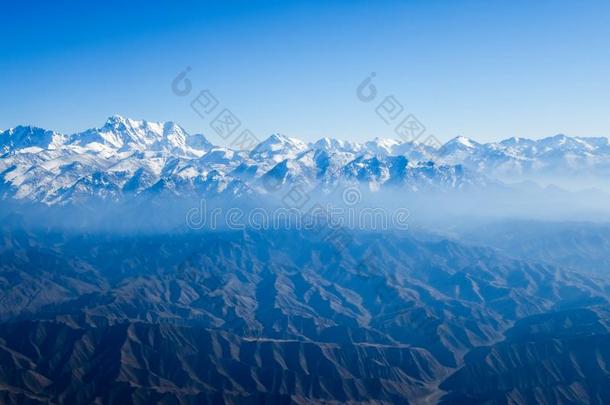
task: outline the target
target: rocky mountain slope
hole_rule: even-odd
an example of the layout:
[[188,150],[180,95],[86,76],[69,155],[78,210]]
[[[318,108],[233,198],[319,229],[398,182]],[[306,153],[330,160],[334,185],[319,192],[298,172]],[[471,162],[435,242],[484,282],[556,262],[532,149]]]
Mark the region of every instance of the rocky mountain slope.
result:
[[[113,402],[211,402],[246,403],[259,401],[285,403],[366,402],[436,402],[448,398],[502,399],[517,395],[532,399],[532,390],[548,393],[548,399],[559,398],[555,386],[563,383],[563,376],[550,372],[510,389],[480,392],[459,382],[461,378],[479,382],[481,373],[488,373],[491,379],[506,378],[503,386],[512,384],[510,363],[502,362],[507,371],[479,369],[472,354],[487,347],[502,349],[519,334],[535,340],[541,327],[529,326],[548,318],[549,328],[571,325],[560,319],[567,313],[594,313],[608,303],[609,283],[549,266],[506,258],[492,250],[469,247],[445,240],[420,240],[406,234],[353,233],[350,244],[338,248],[316,232],[231,232],[128,236],[36,232],[5,229],[0,254],[0,308],[1,392],[6,401]],[[606,322],[589,319],[590,326],[567,331],[578,339],[567,350],[596,350],[591,346],[579,348],[592,331],[604,337]],[[604,391],[583,365],[575,365],[595,396]],[[540,353],[526,351],[524,361],[534,362],[549,350],[541,345]],[[592,375],[608,378],[607,370],[600,365]],[[584,352],[578,364],[587,364],[591,357]],[[550,339],[569,339],[552,330]]]

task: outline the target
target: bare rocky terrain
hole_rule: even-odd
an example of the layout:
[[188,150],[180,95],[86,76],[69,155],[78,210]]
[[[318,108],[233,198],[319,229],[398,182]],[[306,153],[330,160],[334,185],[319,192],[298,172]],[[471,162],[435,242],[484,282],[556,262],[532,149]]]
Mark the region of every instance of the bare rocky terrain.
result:
[[121,235],[33,230],[5,226],[0,246],[0,396],[3,402],[28,403],[345,403],[603,403],[609,396],[609,283],[602,277],[596,278],[535,261],[511,258],[496,250],[468,246],[446,239],[418,238],[407,232],[357,232],[348,246],[334,246],[314,232],[270,231]]

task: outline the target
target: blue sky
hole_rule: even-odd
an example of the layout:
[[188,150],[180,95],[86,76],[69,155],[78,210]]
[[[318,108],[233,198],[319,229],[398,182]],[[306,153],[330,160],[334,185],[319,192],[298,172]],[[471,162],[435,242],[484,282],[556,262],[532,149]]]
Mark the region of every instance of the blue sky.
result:
[[[394,137],[392,128],[375,114],[376,103],[390,94],[442,141],[461,134],[486,142],[513,136],[539,138],[560,133],[582,136],[609,136],[610,78],[610,1],[461,1],[457,0],[349,1],[228,1],[210,2],[73,2],[21,1],[0,3],[0,129],[28,123],[68,133],[100,125],[113,113],[152,120],[174,120],[190,131],[205,133],[214,143],[224,143],[189,106],[189,96],[179,97],[171,92],[171,80],[188,65],[194,94],[207,88],[259,138],[276,131],[309,140],[329,136],[360,141],[378,136]],[[373,71],[379,97],[367,104],[356,98],[356,87]]]

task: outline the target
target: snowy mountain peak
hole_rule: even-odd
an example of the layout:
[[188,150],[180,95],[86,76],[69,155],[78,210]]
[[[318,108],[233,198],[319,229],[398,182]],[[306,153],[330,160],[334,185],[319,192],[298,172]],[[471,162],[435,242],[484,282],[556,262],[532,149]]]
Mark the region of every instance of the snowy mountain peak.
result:
[[578,151],[582,152],[591,151],[595,149],[594,145],[589,144],[587,138],[577,138],[569,137],[563,134],[559,134],[554,136],[545,138],[538,142],[541,147],[547,150],[551,150],[560,152],[563,151]]
[[118,115],[114,115],[109,117],[104,125],[100,130],[108,130],[116,132],[125,137],[125,139],[134,141],[139,140],[144,142],[151,143],[163,138],[165,134],[165,130],[180,129],[177,125],[172,122],[155,122],[143,120],[137,120],[128,118]]
[[136,120],[117,115],[110,116],[102,127],[87,130],[71,136],[71,143],[76,146],[94,152],[106,150],[147,152],[145,151],[162,152],[168,152],[183,156],[200,156],[212,145],[201,135],[197,135],[192,139],[183,128],[173,122],[157,122],[142,120]]
[[372,153],[377,155],[386,156],[392,155],[394,151],[394,148],[401,143],[393,139],[377,137],[371,141],[366,142],[365,147]]
[[314,143],[313,146],[315,149],[326,150],[330,150],[335,149],[341,146],[341,141],[333,138],[323,137]]
[[453,164],[461,162],[479,150],[480,144],[466,137],[461,136],[457,136],[446,143],[439,149],[438,154],[447,162]]
[[317,141],[312,145],[313,149],[318,150],[322,150],[331,153],[343,152],[352,153],[356,153],[362,150],[362,145],[358,143],[326,137],[323,137]]
[[292,138],[278,133],[274,133],[268,137],[265,141],[261,142],[257,147],[267,148],[288,147],[302,149],[307,149],[307,144],[297,138]]
[[529,139],[518,137],[512,137],[499,142],[500,145],[508,147],[525,146],[530,146],[536,142]]
[[125,123],[128,119],[118,114],[116,114],[107,118],[107,119],[104,126],[114,126]]
[[400,142],[394,139],[389,138],[375,137],[371,142],[377,145],[388,147],[392,147],[399,144]]
[[480,145],[480,144],[473,140],[469,138],[462,136],[457,136],[448,142],[443,146],[448,147],[456,147],[473,149]]
[[32,126],[18,126],[0,133],[0,153],[13,152],[36,152],[47,149],[56,149],[62,146],[66,138],[62,135],[55,132]]
[[253,158],[271,159],[277,163],[287,158],[294,158],[297,154],[306,150],[310,147],[307,144],[296,138],[291,138],[281,134],[276,133],[260,143],[250,152],[250,156]]

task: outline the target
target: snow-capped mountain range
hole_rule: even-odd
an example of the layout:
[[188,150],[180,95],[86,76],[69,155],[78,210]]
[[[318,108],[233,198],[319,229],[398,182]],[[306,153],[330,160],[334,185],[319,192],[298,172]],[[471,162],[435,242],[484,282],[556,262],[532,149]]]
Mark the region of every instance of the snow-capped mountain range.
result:
[[213,145],[201,134],[190,134],[173,122],[153,122],[113,116],[101,127],[69,135],[30,126],[19,126],[0,133],[0,194],[2,198],[41,202],[48,205],[76,203],[95,198],[113,200],[163,193],[174,195],[236,195],[253,192],[263,194],[297,183],[322,190],[340,182],[361,184],[373,192],[389,186],[411,191],[430,189],[465,189],[495,184],[497,180],[516,179],[548,175],[575,175],[590,174],[602,177],[610,171],[610,141],[606,138],[574,138],[560,135],[536,141],[517,138],[511,138],[498,143],[481,144],[465,137],[457,137],[438,148],[418,143],[377,138],[364,144],[327,138],[310,143],[275,133],[248,152]]

